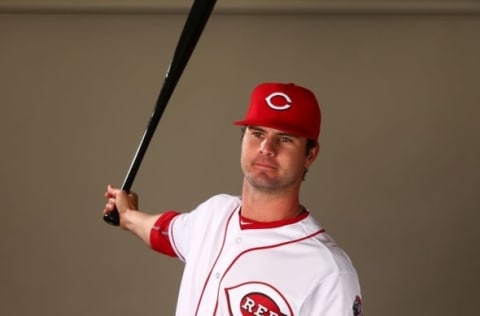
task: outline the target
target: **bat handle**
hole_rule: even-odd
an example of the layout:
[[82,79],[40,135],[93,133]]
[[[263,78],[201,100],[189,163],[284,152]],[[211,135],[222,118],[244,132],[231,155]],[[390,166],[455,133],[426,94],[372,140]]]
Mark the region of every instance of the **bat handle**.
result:
[[103,219],[105,222],[114,226],[119,226],[120,223],[120,219],[118,210],[115,207],[114,209],[108,212],[103,215]]

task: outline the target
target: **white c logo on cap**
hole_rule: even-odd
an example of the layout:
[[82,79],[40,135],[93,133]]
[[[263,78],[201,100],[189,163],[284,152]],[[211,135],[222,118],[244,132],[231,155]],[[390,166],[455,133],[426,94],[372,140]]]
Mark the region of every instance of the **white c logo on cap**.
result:
[[[290,108],[291,106],[292,101],[289,96],[284,93],[280,92],[275,92],[266,97],[266,99],[267,105],[271,108],[275,110],[286,110]],[[276,97],[277,96],[284,98],[285,102],[285,104],[279,106],[275,105],[271,102],[272,98]]]

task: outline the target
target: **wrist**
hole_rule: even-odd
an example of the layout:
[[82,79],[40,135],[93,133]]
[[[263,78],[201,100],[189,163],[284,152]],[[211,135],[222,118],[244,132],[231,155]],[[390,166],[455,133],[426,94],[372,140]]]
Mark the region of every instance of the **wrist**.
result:
[[125,211],[121,213],[120,220],[120,227],[123,229],[131,231],[136,221],[136,217],[137,217],[139,212],[135,210],[131,209],[126,209]]

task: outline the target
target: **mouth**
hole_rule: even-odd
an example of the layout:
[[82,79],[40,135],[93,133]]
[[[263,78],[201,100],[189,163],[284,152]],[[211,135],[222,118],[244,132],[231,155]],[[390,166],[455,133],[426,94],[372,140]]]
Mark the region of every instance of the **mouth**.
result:
[[255,161],[251,164],[255,167],[259,169],[266,170],[273,170],[277,169],[277,166],[275,164],[263,161]]

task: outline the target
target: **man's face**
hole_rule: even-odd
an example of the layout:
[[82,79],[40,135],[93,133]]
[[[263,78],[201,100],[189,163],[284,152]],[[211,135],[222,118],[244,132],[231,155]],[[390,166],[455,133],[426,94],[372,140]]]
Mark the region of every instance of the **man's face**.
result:
[[307,155],[305,154],[306,146],[306,139],[289,134],[276,129],[256,126],[249,126],[246,130],[242,142],[241,165],[246,181],[253,187],[262,191],[271,192],[285,191],[293,187],[299,187],[302,180],[305,168],[307,168],[313,163],[319,150],[315,148]]

